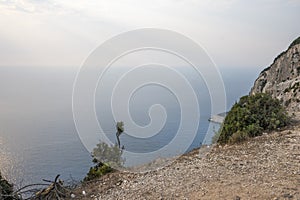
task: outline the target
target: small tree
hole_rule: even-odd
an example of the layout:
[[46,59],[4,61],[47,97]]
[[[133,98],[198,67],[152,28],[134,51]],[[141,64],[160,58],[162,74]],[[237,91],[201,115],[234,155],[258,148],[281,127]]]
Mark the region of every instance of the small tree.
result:
[[121,120],[120,122],[117,122],[116,128],[117,130],[116,134],[118,145],[119,149],[120,147],[120,141],[119,137],[124,131],[124,124]]
[[99,163],[100,162],[105,163],[112,167],[120,167],[124,164],[124,160],[122,157],[123,150],[118,148],[118,146],[116,145],[110,146],[107,144],[103,142],[100,142],[94,149],[92,154],[93,160],[95,163]]
[[116,144],[112,146],[110,146],[104,142],[100,142],[93,150],[92,157],[93,157],[93,161],[95,164],[95,166],[90,168],[90,169],[87,175],[84,179],[84,181],[88,181],[97,178],[101,177],[101,176],[111,172],[115,170],[113,169],[116,168],[122,167],[125,161],[122,157],[123,150],[119,148]]
[[93,161],[96,165],[93,167],[91,167],[87,175],[84,179],[84,181],[88,181],[102,176],[103,175],[113,171],[115,170],[112,168],[118,168],[122,167],[125,161],[126,160],[122,158],[123,150],[125,148],[120,149],[120,141],[119,137],[124,131],[124,123],[122,122],[117,122],[116,127],[117,131],[116,134],[117,140],[117,144],[110,146],[109,145],[105,143],[100,141],[95,148],[94,148],[92,153]]

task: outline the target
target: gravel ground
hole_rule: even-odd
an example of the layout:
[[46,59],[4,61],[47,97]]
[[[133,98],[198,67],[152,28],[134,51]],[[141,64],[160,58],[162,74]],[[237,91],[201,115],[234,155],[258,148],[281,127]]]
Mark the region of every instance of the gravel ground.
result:
[[[274,200],[285,199],[295,199],[300,200],[300,126],[298,124],[281,131],[270,133],[250,140],[244,143],[235,145],[207,147],[200,149],[202,151],[210,150],[205,155],[199,156],[199,149],[191,152],[179,158],[169,166],[159,170],[138,174],[119,172],[109,174],[93,182],[80,186],[74,191],[75,199],[91,199],[95,200],[100,199],[170,199],[229,199],[233,200],[246,199],[270,199]],[[86,191],[86,195],[82,195],[82,191]]]

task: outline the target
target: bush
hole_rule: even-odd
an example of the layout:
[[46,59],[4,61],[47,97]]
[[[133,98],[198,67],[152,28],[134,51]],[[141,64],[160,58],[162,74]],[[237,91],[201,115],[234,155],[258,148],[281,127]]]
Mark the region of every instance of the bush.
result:
[[274,99],[268,94],[259,93],[255,95],[245,96],[241,98],[239,102],[234,104],[226,117],[222,126],[219,131],[219,135],[218,142],[222,144],[240,142],[245,140],[250,137],[255,137],[261,135],[263,131],[269,131],[286,126],[289,122],[289,118],[285,110],[278,99]]
[[100,162],[95,166],[90,168],[89,173],[88,171],[86,178],[85,176],[84,181],[89,181],[100,177],[104,175],[113,171],[113,168],[112,168],[108,165],[104,163]]
[[113,172],[115,167],[120,167],[124,164],[124,160],[122,157],[123,150],[119,148],[117,144],[112,146],[110,146],[106,143],[100,142],[93,150],[92,156],[93,158],[93,162],[96,164],[93,168],[92,166],[84,179],[84,181],[89,181],[100,177],[108,173]]
[[110,146],[103,142],[99,142],[101,143],[97,144],[96,148],[93,149],[92,158],[93,156],[94,163],[96,160],[96,162],[100,161],[107,164],[112,167],[120,167],[123,165],[124,161],[122,158],[122,156],[123,150],[119,148],[117,144]]
[[0,173],[0,199],[8,200],[12,200],[13,199],[12,197],[8,197],[7,195],[11,195],[13,192],[13,185],[8,182],[8,181],[3,178],[2,179],[1,171]]

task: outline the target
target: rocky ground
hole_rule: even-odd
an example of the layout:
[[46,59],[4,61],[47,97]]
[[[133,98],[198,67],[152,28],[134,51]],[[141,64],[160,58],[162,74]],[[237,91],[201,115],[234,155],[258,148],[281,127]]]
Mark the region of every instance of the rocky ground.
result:
[[[74,191],[75,199],[163,199],[228,199],[232,200],[245,199],[270,199],[274,200],[285,199],[295,199],[300,200],[300,125],[298,123],[286,129],[267,134],[250,140],[244,143],[230,146],[216,146],[200,150],[205,151],[209,150],[208,153],[199,155],[199,150],[195,150],[181,157],[169,166],[159,170],[146,173],[141,173],[137,174],[120,172],[109,174],[96,181],[82,185]],[[87,193],[85,195],[81,194],[83,190]]]

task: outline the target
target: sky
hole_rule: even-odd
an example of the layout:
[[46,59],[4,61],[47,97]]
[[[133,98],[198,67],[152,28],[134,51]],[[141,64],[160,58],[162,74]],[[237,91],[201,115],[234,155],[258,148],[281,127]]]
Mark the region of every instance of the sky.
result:
[[289,46],[292,41],[300,35],[299,21],[300,17],[300,0],[254,0],[250,1],[236,0],[116,0],[60,0],[0,0],[0,66],[70,67],[79,67],[93,50],[102,43],[112,37],[123,32],[141,28],[162,28],[172,30],[190,37],[204,48],[219,67],[240,67],[261,69],[270,65],[275,57]]

